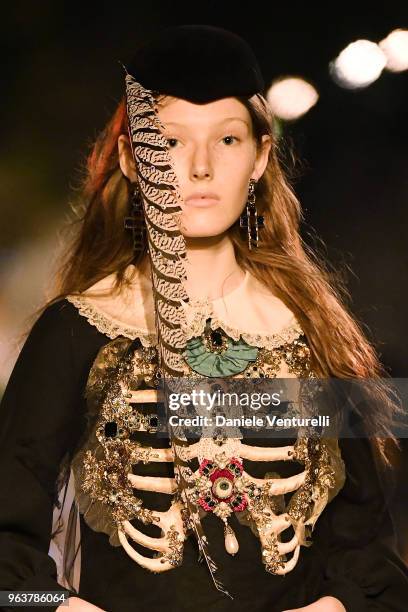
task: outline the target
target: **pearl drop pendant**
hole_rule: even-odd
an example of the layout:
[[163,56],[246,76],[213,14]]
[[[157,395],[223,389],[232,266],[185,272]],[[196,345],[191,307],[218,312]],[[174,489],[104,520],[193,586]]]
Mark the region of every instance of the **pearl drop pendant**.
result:
[[239,548],[238,541],[232,528],[226,523],[224,528],[225,542],[225,549],[229,554],[234,555],[238,552]]

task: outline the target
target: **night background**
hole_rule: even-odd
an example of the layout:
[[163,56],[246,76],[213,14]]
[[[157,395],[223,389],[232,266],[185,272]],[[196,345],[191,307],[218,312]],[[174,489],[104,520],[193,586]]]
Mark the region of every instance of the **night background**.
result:
[[[369,86],[354,90],[339,86],[329,73],[329,65],[349,43],[363,38],[378,43],[396,28],[408,29],[408,6],[404,1],[362,5],[331,4],[320,10],[313,4],[294,3],[202,2],[200,8],[185,2],[82,3],[45,1],[39,2],[15,2],[3,6],[0,24],[2,53],[1,88],[0,194],[1,208],[0,243],[0,391],[5,386],[19,348],[19,340],[30,315],[44,300],[50,268],[57,249],[57,232],[69,213],[69,205],[82,174],[82,167],[88,149],[113,112],[124,91],[123,70],[119,63],[131,58],[135,44],[168,25],[195,23],[220,26],[235,32],[247,40],[257,56],[267,85],[282,77],[295,75],[312,84],[319,94],[318,102],[298,120],[280,123],[285,144],[297,155],[292,184],[303,206],[305,218],[301,233],[309,244],[318,246],[333,265],[346,271],[352,311],[363,324],[368,338],[374,343],[391,377],[408,377],[407,347],[408,227],[408,70],[393,73],[386,70]],[[393,504],[401,551],[408,562],[407,510],[408,506],[408,441],[402,440],[406,451],[399,464],[399,482]]]

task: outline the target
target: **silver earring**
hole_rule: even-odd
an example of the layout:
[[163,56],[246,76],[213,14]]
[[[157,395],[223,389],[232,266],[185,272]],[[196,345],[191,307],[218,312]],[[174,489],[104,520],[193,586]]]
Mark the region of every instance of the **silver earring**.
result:
[[257,181],[251,178],[249,182],[248,198],[246,206],[245,213],[242,213],[240,217],[240,228],[247,228],[248,247],[251,251],[253,246],[258,247],[258,229],[264,227],[264,217],[257,214],[255,188]]

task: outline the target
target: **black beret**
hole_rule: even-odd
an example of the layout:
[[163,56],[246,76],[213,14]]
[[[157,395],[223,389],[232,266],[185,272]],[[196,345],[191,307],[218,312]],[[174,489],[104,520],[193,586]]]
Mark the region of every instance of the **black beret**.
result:
[[184,99],[196,103],[207,103],[221,98],[239,96],[250,97],[256,93],[264,93],[264,81],[256,58],[250,46],[238,35],[221,28],[205,25],[184,25],[165,29],[146,42],[140,45],[127,67],[128,72],[146,89]]

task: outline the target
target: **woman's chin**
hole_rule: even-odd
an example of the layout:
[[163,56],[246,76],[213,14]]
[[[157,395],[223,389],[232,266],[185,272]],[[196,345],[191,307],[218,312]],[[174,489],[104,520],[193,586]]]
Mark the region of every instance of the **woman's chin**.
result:
[[181,228],[181,233],[187,238],[198,238],[213,237],[224,234],[231,226],[234,223],[235,219],[230,220],[226,219],[225,220],[213,219],[208,215],[205,219],[201,218],[196,220],[192,219],[182,219]]
[[200,238],[212,238],[223,235],[228,228],[220,227],[221,226],[211,228],[207,226],[208,227],[203,227],[193,228],[189,227],[181,230],[184,237],[189,239]]

